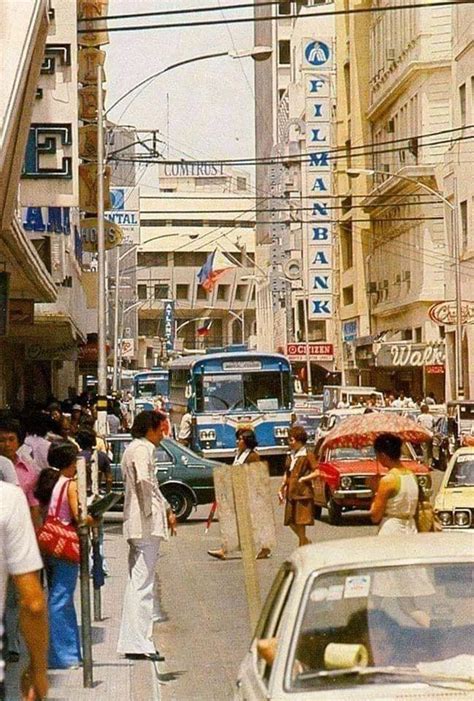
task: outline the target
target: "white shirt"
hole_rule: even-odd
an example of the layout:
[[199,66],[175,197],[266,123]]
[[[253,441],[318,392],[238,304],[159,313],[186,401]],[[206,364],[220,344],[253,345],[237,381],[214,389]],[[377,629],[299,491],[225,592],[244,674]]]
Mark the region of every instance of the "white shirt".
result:
[[124,452],[121,464],[125,490],[125,498],[123,516],[123,535],[127,540],[132,539],[158,537],[168,540],[167,513],[168,503],[160,491],[155,472],[155,463],[154,456],[155,446],[147,438],[137,438],[132,441]]
[[251,451],[251,449],[245,449],[245,450],[241,452],[238,456],[235,457],[233,464],[236,465],[240,465],[244,464],[247,458]]
[[6,482],[13,484],[18,486],[18,480],[15,468],[12,461],[5,457],[0,456],[0,480]]
[[417,423],[418,423],[425,428],[430,431],[433,431],[434,421],[434,416],[428,413],[421,413],[417,418]]
[[298,459],[298,458],[307,456],[307,450],[305,446],[304,446],[294,453],[291,453],[290,464],[289,471],[291,472],[294,468]]
[[23,491],[18,487],[1,480],[0,485],[0,683],[4,678],[4,665],[2,651],[3,621],[7,579],[9,575],[18,575],[37,571],[43,568],[43,563],[39,551],[27,501]]

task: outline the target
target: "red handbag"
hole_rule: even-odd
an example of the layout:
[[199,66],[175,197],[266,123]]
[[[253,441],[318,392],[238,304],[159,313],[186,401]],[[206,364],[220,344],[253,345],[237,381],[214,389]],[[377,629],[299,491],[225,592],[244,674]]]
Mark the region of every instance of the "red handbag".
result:
[[65,524],[58,518],[59,512],[64,496],[65,492],[70,480],[64,483],[57,502],[54,515],[48,514],[44,523],[37,531],[37,539],[40,550],[43,554],[67,561],[78,565],[80,561],[80,552],[78,535],[75,526],[71,524]]

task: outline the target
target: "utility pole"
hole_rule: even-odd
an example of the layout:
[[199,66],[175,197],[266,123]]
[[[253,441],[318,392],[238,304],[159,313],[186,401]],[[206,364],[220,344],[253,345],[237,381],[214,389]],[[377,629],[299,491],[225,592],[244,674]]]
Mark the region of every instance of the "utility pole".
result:
[[103,73],[100,64],[97,68],[97,85],[98,123],[97,146],[98,150],[97,161],[97,227],[98,261],[98,386],[97,409],[97,426],[99,435],[104,436],[107,432],[107,424],[106,420],[107,410],[107,364],[106,341],[106,313],[105,285],[106,277],[105,254],[104,207],[104,124],[103,95],[102,81]]

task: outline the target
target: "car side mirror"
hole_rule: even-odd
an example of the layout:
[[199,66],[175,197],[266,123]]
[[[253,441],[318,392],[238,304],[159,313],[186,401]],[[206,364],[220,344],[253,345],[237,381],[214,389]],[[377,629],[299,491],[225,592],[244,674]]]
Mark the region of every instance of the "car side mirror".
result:
[[187,457],[188,456],[182,455],[181,458],[181,462],[186,465],[187,465],[189,461]]

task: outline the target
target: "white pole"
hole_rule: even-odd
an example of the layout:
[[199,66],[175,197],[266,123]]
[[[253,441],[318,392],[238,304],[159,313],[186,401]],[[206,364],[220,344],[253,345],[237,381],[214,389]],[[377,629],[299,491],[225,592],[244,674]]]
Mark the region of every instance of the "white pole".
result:
[[458,401],[464,399],[464,378],[462,362],[462,295],[461,272],[460,247],[458,227],[457,206],[457,184],[455,180],[454,187],[454,205],[451,209],[452,237],[453,237],[453,253],[455,268],[455,281],[456,315],[455,348],[456,362],[456,397]]
[[106,435],[107,387],[106,329],[105,298],[105,243],[104,220],[104,134],[103,109],[102,66],[97,67],[97,82],[98,124],[97,145],[98,149],[97,160],[97,214],[98,224],[97,228],[98,238],[98,387],[97,410],[97,433],[102,436]]
[[118,334],[119,326],[119,288],[120,263],[119,248],[116,252],[115,281],[114,308],[114,330],[113,337],[114,341],[113,356],[113,370],[112,387],[113,391],[117,391],[118,387],[118,354],[119,332]]

